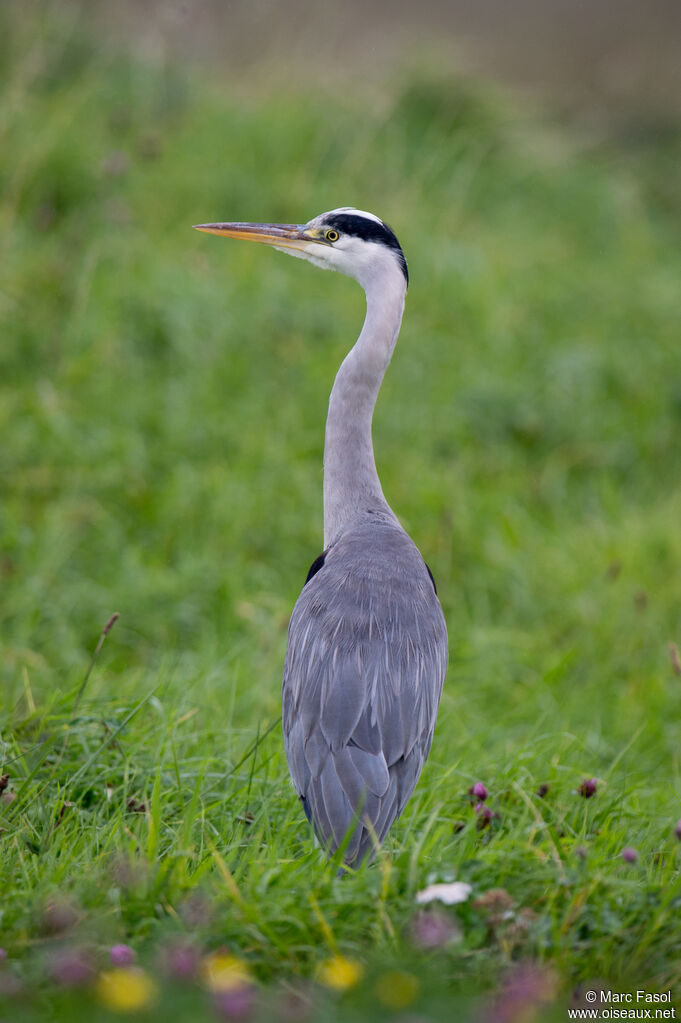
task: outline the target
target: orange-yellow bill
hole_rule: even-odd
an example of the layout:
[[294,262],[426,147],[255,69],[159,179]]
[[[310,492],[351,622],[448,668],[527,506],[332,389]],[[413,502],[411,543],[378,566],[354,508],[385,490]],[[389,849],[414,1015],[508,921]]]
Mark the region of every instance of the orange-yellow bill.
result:
[[304,225],[269,224],[255,223],[211,223],[209,224],[194,225],[196,229],[200,231],[237,239],[264,243],[283,248],[304,248],[317,239],[305,232]]

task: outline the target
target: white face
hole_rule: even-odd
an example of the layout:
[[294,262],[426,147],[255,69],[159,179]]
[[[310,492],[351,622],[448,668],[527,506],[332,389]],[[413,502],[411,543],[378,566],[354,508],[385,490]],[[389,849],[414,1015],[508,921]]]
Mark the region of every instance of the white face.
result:
[[346,215],[350,218],[366,218],[368,229],[373,225],[383,229],[383,222],[373,214],[348,207],[344,207],[318,215],[302,227],[301,233],[312,237],[309,243],[294,247],[276,247],[285,252],[308,261],[324,269],[332,269],[352,277],[365,286],[378,276],[388,273],[392,276],[396,271],[404,277],[396,252],[380,241],[374,241],[335,227],[333,221],[336,215]]

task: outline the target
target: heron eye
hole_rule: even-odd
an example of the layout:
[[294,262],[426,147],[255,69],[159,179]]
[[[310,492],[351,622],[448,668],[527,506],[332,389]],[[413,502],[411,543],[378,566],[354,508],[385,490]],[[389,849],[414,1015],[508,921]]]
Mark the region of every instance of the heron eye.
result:
[[325,238],[328,242],[333,243],[339,239],[339,232],[333,229],[325,230]]

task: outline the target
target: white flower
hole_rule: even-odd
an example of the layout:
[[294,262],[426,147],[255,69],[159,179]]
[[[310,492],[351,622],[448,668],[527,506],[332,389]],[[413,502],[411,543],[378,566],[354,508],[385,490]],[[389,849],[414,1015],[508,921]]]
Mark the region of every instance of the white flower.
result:
[[416,898],[417,903],[422,904],[428,903],[436,900],[448,905],[451,905],[464,902],[468,899],[472,892],[472,886],[464,882],[453,882],[451,883],[442,883],[430,885],[423,890],[417,893]]

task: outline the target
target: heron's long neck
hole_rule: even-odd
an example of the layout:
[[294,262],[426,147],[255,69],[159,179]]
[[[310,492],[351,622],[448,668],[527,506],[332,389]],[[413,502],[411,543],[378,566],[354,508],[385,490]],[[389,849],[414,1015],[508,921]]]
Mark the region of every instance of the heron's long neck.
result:
[[371,432],[373,411],[385,371],[391,359],[401,324],[406,286],[402,273],[397,269],[387,268],[373,275],[365,285],[367,300],[367,313],[360,336],[340,367],[331,392],[326,428],[324,458],[324,548],[336,539],[348,523],[359,515],[368,513],[397,521],[383,495],[375,464]]

